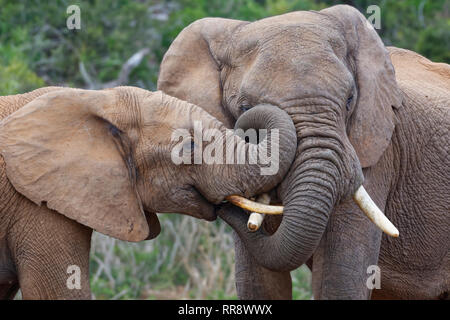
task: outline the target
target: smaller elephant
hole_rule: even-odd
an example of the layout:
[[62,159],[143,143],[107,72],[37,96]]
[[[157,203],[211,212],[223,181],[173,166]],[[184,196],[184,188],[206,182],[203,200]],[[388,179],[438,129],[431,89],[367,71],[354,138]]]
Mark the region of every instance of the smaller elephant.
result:
[[[98,91],[50,87],[19,95],[0,97],[0,271],[0,298],[13,298],[20,286],[24,299],[89,299],[89,254],[92,229],[125,241],[139,241],[156,237],[161,232],[156,212],[177,212],[208,220],[216,219],[216,205],[232,194],[249,196],[272,189],[282,180],[293,160],[296,147],[295,128],[289,116],[277,107],[266,105],[247,113],[240,121],[253,127],[268,129],[266,135],[257,143],[246,142],[244,138],[226,129],[224,125],[201,108],[159,92],[151,92],[130,86]],[[204,137],[205,152],[200,154],[200,160],[210,151],[226,147],[227,154],[248,155],[241,163],[232,165],[224,161],[196,161],[201,146],[196,139],[195,124],[200,124],[211,136]],[[279,158],[275,160],[278,170],[273,174],[260,176],[260,171],[267,167],[267,163],[252,161],[265,147],[279,147]],[[68,287],[69,270],[76,270],[76,266],[81,273],[80,289]],[[279,139],[272,139],[272,129],[279,129]],[[177,132],[186,134],[180,142]],[[176,162],[181,153],[185,162]]]

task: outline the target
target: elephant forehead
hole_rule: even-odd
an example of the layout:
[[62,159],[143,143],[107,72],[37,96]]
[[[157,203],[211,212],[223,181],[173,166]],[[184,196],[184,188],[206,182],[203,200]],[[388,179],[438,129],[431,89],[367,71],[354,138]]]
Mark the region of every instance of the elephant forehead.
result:
[[353,78],[352,74],[343,62],[334,55],[330,50],[313,54],[305,54],[300,56],[296,56],[291,54],[284,54],[277,56],[268,57],[261,55],[254,57],[252,61],[244,67],[234,68],[227,80],[227,86],[223,86],[230,90],[224,91],[227,96],[231,95],[242,96],[246,98],[247,102],[258,102],[262,100],[271,103],[278,104],[283,101],[297,98],[303,96],[312,96],[325,92],[338,98],[342,95],[347,93],[347,88],[352,87],[353,83]]
[[302,61],[292,61],[306,54],[333,54],[342,59],[347,55],[347,44],[345,40],[345,36],[335,23],[333,23],[327,18],[322,18],[318,23],[310,23],[300,20],[294,22],[289,20],[285,21],[277,17],[273,17],[277,19],[262,20],[251,23],[244,26],[233,36],[230,54],[232,65],[240,65],[246,60],[253,59],[256,55],[270,63],[291,61],[297,63]]

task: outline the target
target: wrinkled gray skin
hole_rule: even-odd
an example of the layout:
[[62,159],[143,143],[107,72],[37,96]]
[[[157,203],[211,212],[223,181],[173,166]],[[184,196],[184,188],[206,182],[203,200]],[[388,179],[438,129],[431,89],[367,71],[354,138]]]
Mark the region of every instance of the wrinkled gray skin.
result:
[[[255,147],[236,134],[228,134],[223,124],[199,107],[164,94],[131,87],[121,87],[99,91],[52,87],[46,87],[24,94],[0,97],[0,299],[12,299],[20,286],[23,299],[89,299],[89,252],[92,229],[123,240],[135,242],[156,237],[161,229],[155,212],[178,212],[209,220],[217,219],[215,204],[219,204],[229,194],[252,196],[254,192],[264,192],[274,187],[282,180],[295,156],[296,136],[294,126],[289,116],[279,108],[268,105],[260,106],[242,116],[241,121],[252,126],[269,129],[266,136]],[[227,147],[232,138],[235,143],[232,150],[245,150],[248,156],[242,164],[230,165],[225,163],[176,165],[172,160],[172,151],[179,141],[172,139],[172,135],[178,128],[193,132],[196,122],[200,122],[204,129],[217,129],[217,137],[203,143],[205,147]],[[266,142],[271,146],[280,143],[279,172],[259,178],[261,163],[249,163],[249,157],[254,158]],[[80,271],[80,288],[71,290],[67,285],[69,266],[78,266]],[[279,129],[279,140],[270,139],[272,129]],[[185,143],[191,157],[191,139]]]
[[[236,281],[239,298],[251,299],[291,299],[290,271],[306,263],[312,268],[314,298],[319,299],[419,298],[447,298],[450,287],[450,255],[449,198],[447,194],[450,187],[448,147],[449,133],[450,70],[447,64],[435,64],[412,52],[391,48],[389,54],[374,29],[369,27],[364,17],[353,7],[339,5],[317,12],[295,12],[250,23],[242,21],[214,18],[198,20],[183,30],[170,47],[162,62],[158,88],[169,94],[197,104],[230,126],[246,110],[261,103],[277,105],[290,115],[296,127],[298,143],[295,162],[277,191],[286,209],[277,230],[271,222],[269,236],[262,231],[250,234],[246,229],[246,215],[239,209],[228,206],[219,215],[236,230]],[[396,239],[387,237],[368,220],[350,197],[362,183],[377,205],[399,229],[400,237]],[[381,270],[381,290],[369,290],[366,284],[369,265],[378,265]],[[396,75],[388,53],[395,61]]]

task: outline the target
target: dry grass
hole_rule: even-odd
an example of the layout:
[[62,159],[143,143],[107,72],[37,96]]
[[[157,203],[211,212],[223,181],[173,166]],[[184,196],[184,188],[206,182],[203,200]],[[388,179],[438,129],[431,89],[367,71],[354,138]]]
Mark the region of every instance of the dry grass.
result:
[[[234,245],[230,228],[222,221],[211,222],[201,221],[187,216],[175,215],[159,215],[162,230],[160,235],[154,240],[134,244],[120,241],[97,233],[93,236],[91,255],[91,285],[94,299],[236,299],[236,294],[234,280]],[[293,294],[295,299],[310,299],[311,295],[310,282],[310,273],[305,266],[292,273],[294,287]]]
[[231,298],[235,297],[234,276],[234,246],[232,236],[226,225],[222,222],[209,223],[185,216],[160,216],[162,231],[159,237],[153,240],[135,244],[124,242],[95,233],[93,237],[91,256],[91,282],[94,298],[106,299],[135,298],[178,299],[208,299]]
[[[128,243],[94,232],[92,242],[90,261],[91,286],[93,299],[156,299],[160,300],[171,299],[237,299],[236,294],[234,276],[234,244],[230,228],[222,221],[211,222],[201,221],[187,216],[175,215],[159,215],[162,231],[156,239],[139,243]],[[294,299],[311,299],[310,279],[311,275],[305,266],[292,272]],[[21,299],[20,290],[15,299]]]

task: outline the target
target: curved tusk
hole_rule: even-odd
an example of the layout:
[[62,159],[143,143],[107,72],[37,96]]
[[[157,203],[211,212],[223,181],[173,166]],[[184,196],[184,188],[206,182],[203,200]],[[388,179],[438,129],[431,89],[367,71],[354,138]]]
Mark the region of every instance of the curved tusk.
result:
[[245,198],[241,196],[235,195],[231,195],[226,197],[226,200],[233,204],[246,210],[248,210],[252,212],[260,213],[272,215],[278,215],[283,213],[283,206],[276,206],[263,204],[252,201]]
[[[252,212],[249,217],[247,224],[248,230],[252,232],[254,232],[258,230],[261,226],[264,219],[265,215],[260,213],[254,212]],[[267,193],[263,193],[265,194],[261,194],[257,199],[257,202],[260,203],[268,205],[270,204],[270,197]]]
[[[353,196],[354,200],[360,208],[368,217],[368,218],[384,232],[393,237],[399,237],[399,230],[393,225],[377,206],[370,197],[363,186],[361,185]],[[244,209],[256,214],[263,214],[278,215],[283,213],[284,206],[276,206],[258,203],[237,195],[231,195],[225,198],[233,204]],[[258,227],[258,223],[262,223],[262,219],[258,222],[257,215],[253,215],[252,222],[255,226],[255,232]],[[249,223],[251,222],[249,218],[248,224],[249,230],[250,228]]]
[[353,196],[354,201],[357,203],[360,208],[374,224],[380,228],[384,232],[389,235],[393,237],[398,237],[399,233],[398,229],[394,226],[373,201],[366,191],[362,184],[358,189]]

